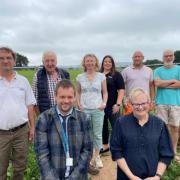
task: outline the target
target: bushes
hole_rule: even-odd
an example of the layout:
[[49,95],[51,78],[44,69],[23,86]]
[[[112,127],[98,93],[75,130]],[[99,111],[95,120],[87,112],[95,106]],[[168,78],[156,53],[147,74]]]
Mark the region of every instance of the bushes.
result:
[[39,170],[38,165],[36,160],[36,156],[34,152],[34,148],[32,144],[31,146],[30,144],[29,149],[28,162],[27,167],[25,173],[25,179],[23,180],[37,180],[41,179],[39,177]]
[[[24,174],[24,180],[37,180],[41,179],[39,177],[39,169],[37,164],[36,157],[34,152],[34,148],[32,144],[30,145],[29,146],[28,162],[27,167]],[[10,163],[8,170],[7,177],[8,180],[12,180],[13,172],[12,168],[12,164]]]

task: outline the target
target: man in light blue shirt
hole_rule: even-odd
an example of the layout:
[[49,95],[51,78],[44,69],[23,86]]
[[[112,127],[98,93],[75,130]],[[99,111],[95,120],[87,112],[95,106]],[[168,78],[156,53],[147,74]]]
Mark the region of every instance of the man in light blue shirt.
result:
[[[180,66],[176,65],[173,64],[174,58],[174,52],[171,50],[165,50],[163,54],[163,58],[164,66],[155,69],[154,74],[154,79],[155,85],[157,88],[156,100],[157,108],[157,115],[165,121],[165,122],[169,127],[171,135],[173,146],[173,147],[175,154],[177,153],[176,148],[177,150],[177,146],[179,135],[180,114]],[[175,158],[179,163],[180,161],[180,157],[176,155]]]

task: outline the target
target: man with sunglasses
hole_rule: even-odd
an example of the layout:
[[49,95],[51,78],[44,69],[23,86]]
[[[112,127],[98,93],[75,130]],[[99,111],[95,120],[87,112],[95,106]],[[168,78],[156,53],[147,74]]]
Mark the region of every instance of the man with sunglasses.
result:
[[173,157],[173,150],[168,130],[164,122],[160,118],[148,114],[150,106],[150,98],[147,92],[142,89],[138,88],[133,90],[130,94],[130,104],[131,102],[133,112],[130,114],[122,117],[117,120],[114,127],[111,142],[111,147],[112,159],[117,162],[118,166],[117,171],[117,180],[129,180],[127,179],[136,180],[160,180],[167,167],[170,163]]
[[157,108],[157,116],[159,116],[169,127],[170,132],[172,140],[174,152],[176,154],[175,156],[175,160],[180,163],[180,158],[177,154],[177,146],[179,135],[180,115],[180,66],[173,64],[174,58],[174,52],[171,50],[165,50],[163,54],[163,58],[164,66],[157,68],[154,72],[154,79],[155,85],[157,88],[156,100]]

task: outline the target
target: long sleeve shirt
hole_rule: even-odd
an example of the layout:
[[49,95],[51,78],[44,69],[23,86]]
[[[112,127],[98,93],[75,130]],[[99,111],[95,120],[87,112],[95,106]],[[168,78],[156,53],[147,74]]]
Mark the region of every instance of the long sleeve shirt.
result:
[[[111,151],[113,160],[117,160],[123,158],[126,160],[128,166],[133,174],[143,179],[155,175],[157,168],[158,162],[162,162],[169,165],[173,157],[173,150],[171,141],[169,133],[167,128],[163,121],[157,117],[153,116],[149,116],[147,123],[142,126],[139,125],[138,120],[134,117],[132,113],[131,114],[123,117],[118,120],[117,121],[114,127],[111,142]],[[118,166],[118,179],[123,180],[129,179]]]
[[[66,154],[63,147],[63,142],[62,131],[63,127],[58,116],[59,116],[55,108],[54,107],[44,112],[39,116],[36,127],[35,145],[35,149],[41,173],[41,178],[44,180],[65,180],[66,162]],[[69,153],[71,158],[73,158],[73,166],[71,166],[68,180],[87,180],[87,172],[90,160],[92,156],[93,145],[92,142],[92,125],[90,120],[85,113],[79,111],[74,108],[68,120],[67,128],[69,149]]]

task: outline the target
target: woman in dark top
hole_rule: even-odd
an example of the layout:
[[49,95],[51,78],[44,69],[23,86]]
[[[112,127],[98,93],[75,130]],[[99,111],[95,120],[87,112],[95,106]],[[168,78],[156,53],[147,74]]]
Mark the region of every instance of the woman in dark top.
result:
[[159,118],[155,116],[148,114],[150,106],[151,106],[149,94],[142,89],[138,88],[131,91],[129,99],[132,106],[133,112],[125,116],[123,116],[117,120],[114,126],[111,142],[111,147],[112,159],[117,162],[117,180],[160,180],[165,171],[167,167],[170,163],[173,158],[174,153],[173,152],[172,144],[168,129],[164,122]]
[[122,100],[124,96],[124,90],[125,88],[123,78],[120,73],[116,70],[114,59],[109,55],[108,55],[103,58],[103,59],[100,71],[105,74],[107,83],[108,97],[108,99],[105,110],[103,129],[103,147],[100,152],[101,153],[103,153],[109,151],[109,134],[108,121],[109,119],[112,129],[115,122],[115,121],[119,115],[119,109],[122,103]]

